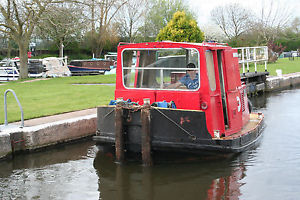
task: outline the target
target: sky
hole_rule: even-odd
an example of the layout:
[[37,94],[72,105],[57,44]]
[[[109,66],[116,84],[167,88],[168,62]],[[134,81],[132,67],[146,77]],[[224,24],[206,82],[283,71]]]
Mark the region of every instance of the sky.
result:
[[294,16],[296,16],[300,17],[300,0],[186,0],[189,2],[190,7],[196,14],[198,18],[197,19],[199,27],[203,26],[207,26],[207,25],[212,23],[210,17],[210,13],[212,9],[218,6],[223,6],[230,3],[237,3],[241,5],[245,8],[247,8],[251,10],[255,13],[259,13],[260,12],[262,7],[264,6],[266,8],[270,7],[270,3],[273,1],[273,8],[277,7],[280,8],[286,8],[292,12]]

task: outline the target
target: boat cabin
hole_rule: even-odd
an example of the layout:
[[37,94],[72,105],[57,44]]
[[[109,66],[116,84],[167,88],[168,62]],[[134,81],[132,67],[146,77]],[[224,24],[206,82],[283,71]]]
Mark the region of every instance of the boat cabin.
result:
[[158,102],[175,102],[176,109],[204,111],[205,114],[207,129],[212,137],[223,137],[228,136],[241,130],[244,125],[249,121],[249,114],[246,87],[241,84],[237,50],[226,45],[214,43],[153,42],[130,44],[121,44],[118,46],[115,99],[130,100],[142,105],[147,101],[154,105]]

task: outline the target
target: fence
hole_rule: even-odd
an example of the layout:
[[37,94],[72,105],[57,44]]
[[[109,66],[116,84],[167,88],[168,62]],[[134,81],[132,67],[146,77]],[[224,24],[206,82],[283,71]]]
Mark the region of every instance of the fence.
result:
[[267,72],[268,53],[268,47],[266,46],[259,46],[255,47],[244,47],[234,48],[238,50],[239,62],[240,65],[241,63],[243,70],[243,74],[245,74],[245,64],[247,68],[247,72],[249,72],[249,65],[250,63],[254,63],[255,69],[255,73],[257,73],[257,63],[259,63],[264,62],[265,68],[265,72]]

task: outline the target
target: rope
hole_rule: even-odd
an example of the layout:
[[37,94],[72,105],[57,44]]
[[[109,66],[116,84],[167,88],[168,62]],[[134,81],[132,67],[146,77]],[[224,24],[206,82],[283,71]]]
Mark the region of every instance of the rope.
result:
[[111,111],[106,114],[103,118],[105,118],[112,113],[115,109],[112,109]]
[[[134,107],[122,107],[128,109],[129,110],[129,114],[130,113],[136,112],[141,109],[141,106],[135,106],[137,107],[132,106]],[[113,112],[114,112],[115,109],[112,109],[111,111],[106,114],[103,118],[105,118]],[[134,104],[130,104],[129,106],[136,105]]]
[[177,123],[162,112],[158,109],[154,107],[153,108],[155,109],[166,118],[174,124],[179,128],[185,133],[194,141],[197,139],[195,135],[192,134],[186,130]]

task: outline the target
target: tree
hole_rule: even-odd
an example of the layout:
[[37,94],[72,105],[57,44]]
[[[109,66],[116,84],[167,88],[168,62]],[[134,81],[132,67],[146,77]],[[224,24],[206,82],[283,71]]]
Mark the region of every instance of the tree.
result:
[[115,19],[121,7],[125,5],[128,0],[92,0],[84,1],[84,0],[80,3],[89,7],[90,17],[91,30],[86,33],[86,38],[91,49],[94,54],[99,58],[102,53],[104,46],[116,40],[117,35],[116,30]]
[[184,11],[188,17],[194,17],[194,15],[189,9],[185,0],[152,0],[154,1],[149,1],[149,5],[147,7],[148,12],[146,14],[143,25],[139,30],[141,37],[144,38],[144,41],[154,40],[161,29],[167,25],[167,24],[172,18],[175,12],[180,11]]
[[300,48],[300,19],[297,17],[296,17],[287,28],[281,31],[277,37],[276,41],[274,42],[277,44],[281,44],[286,47],[285,51],[289,51],[296,50]]
[[281,54],[283,53],[286,48],[287,47],[282,46],[282,44],[277,45],[277,44],[274,43],[274,41],[269,41],[267,45],[268,47],[268,61],[271,62],[276,62],[276,61]]
[[228,39],[228,40],[237,39],[244,33],[249,30],[250,20],[252,16],[249,10],[246,9],[236,3],[232,3],[234,4],[230,4],[223,6],[219,6],[215,8],[211,11],[211,15],[212,19],[220,28],[224,34]]
[[28,77],[28,58],[27,53],[29,46],[31,36],[36,26],[45,10],[46,10],[47,6],[54,2],[54,0],[36,0],[32,1],[18,0],[6,0],[5,3],[0,4],[0,31],[5,33],[17,43],[19,48],[20,66],[20,78],[22,79]]
[[169,40],[177,42],[202,42],[204,39],[204,35],[199,28],[196,21],[190,17],[187,17],[185,13],[183,12],[177,11],[174,15],[170,22],[167,25],[167,26],[160,30],[159,34],[158,34],[156,39],[161,41],[162,40]]
[[267,2],[267,4],[263,4],[260,10],[259,16],[258,14],[251,23],[251,27],[252,33],[256,35],[257,45],[263,44],[265,45],[269,42],[275,41],[283,30],[287,28],[290,21],[292,15],[291,13],[291,9],[285,4],[279,4],[278,2],[274,3],[274,0],[269,1],[271,2]]
[[84,16],[82,10],[75,4],[65,3],[63,4],[55,5],[51,5],[43,14],[41,23],[39,23],[39,28],[41,35],[54,41],[59,49],[59,57],[63,57],[63,51],[64,45],[66,46],[74,37],[80,35],[81,30],[83,29],[85,25]]
[[295,31],[296,34],[300,34],[300,17],[296,17],[296,19],[295,17],[291,24],[291,27],[290,27],[294,33]]
[[127,38],[128,42],[133,43],[138,33],[139,29],[142,25],[143,20],[141,19],[145,16],[147,0],[129,0],[121,9],[120,15],[118,15],[118,19],[117,20],[119,31],[120,33],[123,38]]
[[212,24],[205,24],[204,26],[200,27],[203,32],[205,36],[205,41],[210,41],[223,42],[225,39],[224,33],[223,35],[219,28]]

